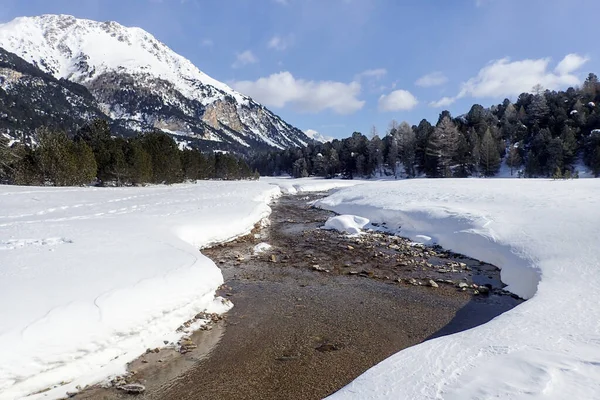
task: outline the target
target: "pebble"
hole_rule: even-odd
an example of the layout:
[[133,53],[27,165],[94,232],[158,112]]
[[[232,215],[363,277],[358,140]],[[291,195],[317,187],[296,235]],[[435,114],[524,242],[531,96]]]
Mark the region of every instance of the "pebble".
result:
[[428,282],[428,284],[429,286],[434,288],[438,288],[439,286],[436,282],[430,279]]
[[127,384],[118,386],[117,389],[121,390],[127,393],[136,394],[143,393],[146,389],[144,385],[137,383],[133,383],[131,384]]

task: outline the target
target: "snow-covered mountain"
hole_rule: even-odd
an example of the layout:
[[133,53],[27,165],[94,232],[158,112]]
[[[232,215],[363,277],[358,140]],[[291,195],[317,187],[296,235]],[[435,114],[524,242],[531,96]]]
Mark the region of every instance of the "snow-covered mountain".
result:
[[319,132],[315,130],[311,129],[309,129],[304,131],[304,132],[307,136],[315,141],[322,143],[325,143],[330,142],[334,140],[334,138],[329,136],[325,136]]
[[211,148],[236,148],[273,147],[282,148],[305,145],[311,140],[301,131],[288,124],[263,106],[202,72],[187,59],[179,55],[142,29],[125,27],[115,22],[100,22],[63,15],[45,15],[34,17],[22,17],[0,25],[0,47],[19,56],[56,78],[68,80],[85,86],[92,94],[103,112],[123,127],[137,131],[156,128],[178,137],[195,140]]

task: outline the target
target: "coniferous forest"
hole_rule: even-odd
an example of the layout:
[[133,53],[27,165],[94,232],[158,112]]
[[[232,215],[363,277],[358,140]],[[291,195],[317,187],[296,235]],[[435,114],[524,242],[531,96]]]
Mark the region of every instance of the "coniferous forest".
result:
[[420,176],[441,177],[495,176],[503,163],[512,176],[567,178],[576,177],[574,166],[582,161],[596,176],[600,176],[600,84],[596,75],[590,74],[581,88],[570,88],[565,91],[548,91],[537,85],[531,93],[522,93],[514,104],[506,98],[503,103],[487,109],[476,103],[467,114],[455,118],[447,111],[442,111],[435,125],[424,119],[416,126],[392,121],[386,135],[381,139],[374,128],[369,137],[356,131],[347,139],[256,155],[249,164],[262,175],[277,175],[288,174],[294,177],[317,176],[329,177],[342,176],[347,178],[381,176],[386,175],[401,178]]
[[8,148],[8,140],[0,134],[0,182],[21,185],[44,185],[67,186],[92,184],[117,186],[164,183],[169,184],[191,180],[214,179],[232,180],[239,179],[257,179],[258,175],[252,172],[245,161],[237,156],[225,153],[216,153],[204,154],[196,150],[180,149],[172,137],[161,132],[148,132],[132,138],[112,137],[108,123],[104,120],[96,119],[72,135],[57,130],[41,129],[36,133],[37,145],[17,143]]
[[172,183],[201,179],[257,179],[259,175],[290,175],[294,177],[320,176],[329,178],[339,176],[346,178],[388,176],[399,178],[493,176],[499,172],[502,165],[513,176],[566,178],[577,177],[575,166],[581,162],[596,176],[600,176],[600,83],[596,75],[590,74],[581,88],[570,88],[565,91],[548,91],[538,86],[530,93],[522,93],[514,103],[507,99],[502,103],[487,109],[475,103],[465,115],[454,117],[447,111],[442,111],[435,125],[424,119],[417,125],[392,121],[386,134],[381,138],[374,128],[369,137],[356,131],[348,138],[325,143],[312,143],[307,146],[267,152],[258,152],[246,159],[227,153],[204,153],[190,149],[180,149],[172,137],[156,130],[130,138],[112,136],[108,123],[100,119],[94,120],[73,134],[49,129],[39,129],[36,145],[16,143],[9,147],[7,139],[0,134],[0,182],[23,185],[81,185],[93,183],[100,185],[139,185],[149,183]]

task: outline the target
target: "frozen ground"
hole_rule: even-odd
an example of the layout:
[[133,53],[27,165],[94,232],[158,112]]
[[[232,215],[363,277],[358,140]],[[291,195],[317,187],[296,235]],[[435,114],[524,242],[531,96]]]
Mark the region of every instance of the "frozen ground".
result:
[[67,384],[27,399],[57,398],[81,385],[124,371],[125,364],[146,350],[176,339],[176,327],[201,311],[222,312],[230,306],[215,298],[215,290],[223,281],[220,270],[197,249],[213,242],[227,240],[250,231],[254,224],[270,214],[269,200],[280,193],[278,187],[262,182],[202,182],[197,184],[137,188],[41,188],[0,186],[0,399],[16,399],[63,382]]
[[503,179],[467,179],[462,180],[414,180],[368,184],[343,189],[317,204],[342,214],[355,214],[397,229],[400,234],[421,242],[425,236],[445,247],[492,263],[502,268],[502,278],[511,291],[530,300],[486,324],[465,332],[429,341],[396,354],[368,371],[330,398],[335,399],[492,399],[600,399],[600,257],[598,247],[600,235],[600,179],[564,181]]

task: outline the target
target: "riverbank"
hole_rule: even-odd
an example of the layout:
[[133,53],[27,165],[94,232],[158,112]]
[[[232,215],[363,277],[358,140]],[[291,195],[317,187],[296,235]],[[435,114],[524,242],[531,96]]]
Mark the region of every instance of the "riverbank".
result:
[[[225,284],[220,294],[232,300],[235,306],[222,321],[217,321],[210,330],[196,333],[190,339],[198,347],[180,356],[174,349],[148,353],[134,363],[129,381],[143,383],[147,388],[140,398],[155,399],[188,399],[211,398],[242,399],[318,399],[335,392],[372,366],[400,350],[437,336],[461,331],[486,322],[522,301],[504,293],[496,267],[444,251],[416,245],[402,238],[374,232],[353,239],[336,232],[318,229],[332,213],[310,207],[307,203],[323,195],[283,196],[273,207],[270,226],[232,242],[201,251],[216,262],[223,272]],[[128,396],[111,388],[87,391],[75,396],[82,399],[114,399]],[[255,246],[266,242],[273,247],[264,253],[254,254]]]

